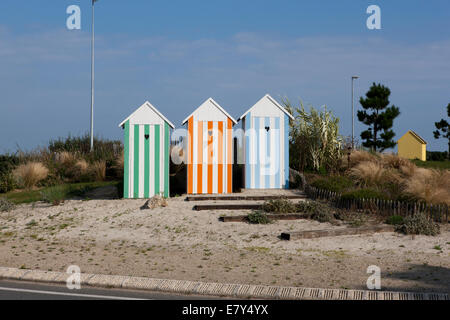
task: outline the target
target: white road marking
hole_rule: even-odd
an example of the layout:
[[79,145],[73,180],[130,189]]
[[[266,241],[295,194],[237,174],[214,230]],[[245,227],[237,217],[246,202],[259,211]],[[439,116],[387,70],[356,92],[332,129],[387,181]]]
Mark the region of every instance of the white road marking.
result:
[[4,287],[0,287],[0,291],[6,291],[21,292],[28,293],[43,294],[52,295],[69,296],[87,298],[101,299],[120,300],[146,300],[144,299],[133,298],[127,297],[112,296],[98,295],[84,294],[68,293],[62,292],[48,291],[38,290],[24,289],[14,288]]

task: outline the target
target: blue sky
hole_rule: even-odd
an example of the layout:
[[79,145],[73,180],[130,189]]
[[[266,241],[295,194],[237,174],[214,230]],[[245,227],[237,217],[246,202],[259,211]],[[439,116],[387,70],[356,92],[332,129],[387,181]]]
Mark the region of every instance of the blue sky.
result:
[[[393,126],[398,137],[411,128],[428,140],[428,150],[447,150],[446,142],[433,139],[434,122],[446,116],[445,108],[450,101],[450,2],[446,0],[416,1],[364,1],[360,0],[322,1],[279,0],[213,1],[198,1],[100,0],[96,5],[96,66],[95,133],[102,137],[122,139],[122,131],[116,126],[147,99],[179,127],[183,119],[211,95],[236,119],[267,92],[280,101],[285,95],[295,102],[300,99],[315,106],[327,105],[341,120],[341,134],[351,134],[351,98],[350,75],[360,75],[355,87],[356,100],[365,93],[373,82],[380,82],[392,89],[391,102],[400,108],[401,114]],[[0,114],[3,123],[0,129],[0,152],[15,151],[18,147],[28,150],[47,143],[49,139],[70,134],[81,134],[89,130],[90,104],[90,0],[51,0],[29,1],[1,0],[0,5]],[[80,5],[82,17],[81,30],[66,30],[66,7],[72,4]],[[366,29],[366,8],[372,4],[380,5],[382,30]],[[365,128],[356,121],[357,136]]]

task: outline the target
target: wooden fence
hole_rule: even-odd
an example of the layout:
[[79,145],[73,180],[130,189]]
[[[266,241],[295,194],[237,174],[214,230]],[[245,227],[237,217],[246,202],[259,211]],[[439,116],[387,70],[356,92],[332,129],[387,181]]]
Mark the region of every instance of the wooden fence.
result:
[[335,207],[343,209],[350,209],[354,210],[375,212],[378,214],[389,216],[391,215],[408,216],[418,212],[422,212],[437,222],[449,222],[449,206],[444,204],[436,205],[428,204],[424,202],[406,202],[371,198],[365,199],[343,199],[340,193],[330,191],[316,188],[306,184],[305,188],[305,192],[308,197],[314,200],[318,199],[330,201]]

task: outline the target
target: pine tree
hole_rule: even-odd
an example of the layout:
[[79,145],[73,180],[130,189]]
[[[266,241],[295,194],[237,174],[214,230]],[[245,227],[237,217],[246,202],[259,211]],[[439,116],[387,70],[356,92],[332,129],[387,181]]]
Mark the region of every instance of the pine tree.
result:
[[360,97],[360,103],[364,110],[360,110],[357,112],[358,120],[370,127],[361,133],[361,138],[364,141],[362,145],[375,151],[383,151],[386,149],[394,147],[396,143],[393,139],[395,135],[394,131],[392,129],[394,120],[400,113],[399,108],[393,105],[388,107],[390,103],[389,99],[390,93],[390,89],[380,84],[373,84],[366,94],[366,98]]
[[[448,139],[448,153],[447,155],[450,160],[450,125],[447,120],[443,119],[442,118],[440,122],[435,122],[435,126],[437,130],[433,132],[435,139],[439,139],[442,135],[442,138]],[[447,114],[449,118],[450,116],[450,102],[447,106]]]

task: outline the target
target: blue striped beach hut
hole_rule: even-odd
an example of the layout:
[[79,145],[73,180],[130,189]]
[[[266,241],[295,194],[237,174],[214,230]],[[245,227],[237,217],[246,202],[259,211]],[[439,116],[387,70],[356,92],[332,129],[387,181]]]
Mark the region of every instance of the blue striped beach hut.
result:
[[289,120],[294,119],[292,115],[268,94],[267,94],[239,118],[242,123],[242,128],[244,133],[243,148],[245,163],[245,189],[278,189],[289,188]]
[[124,198],[150,198],[157,194],[165,197],[169,197],[170,134],[170,128],[174,129],[174,125],[149,102],[147,101],[127,118],[118,125],[124,129]]

